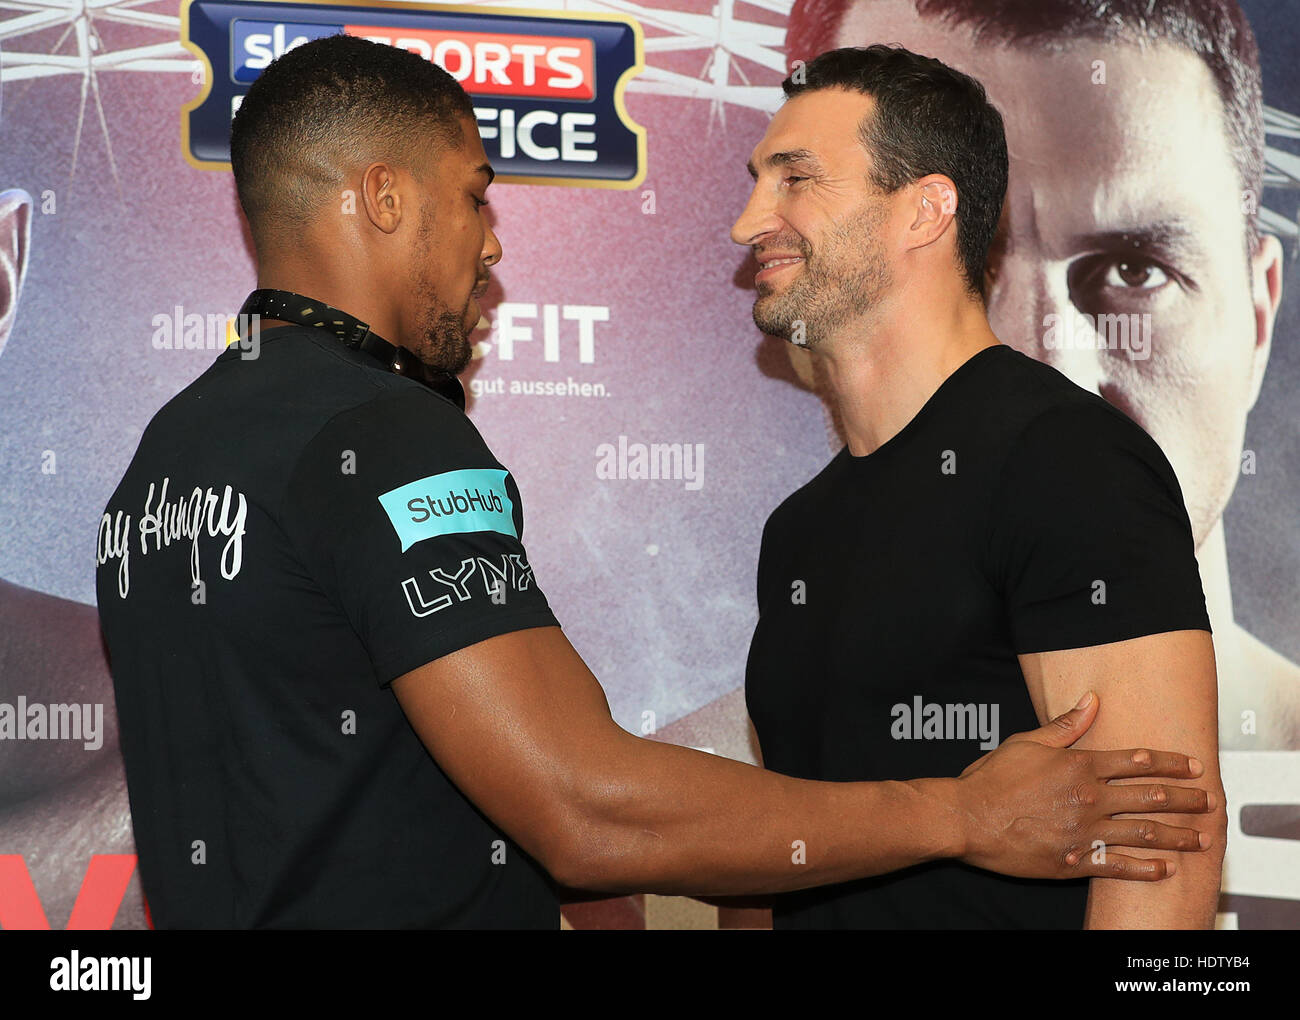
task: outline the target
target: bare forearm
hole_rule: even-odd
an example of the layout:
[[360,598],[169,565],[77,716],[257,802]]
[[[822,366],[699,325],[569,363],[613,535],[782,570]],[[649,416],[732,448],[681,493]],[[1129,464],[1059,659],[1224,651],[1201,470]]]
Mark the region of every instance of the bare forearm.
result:
[[571,856],[567,880],[591,890],[693,895],[725,895],[781,892],[879,874],[929,860],[959,855],[962,835],[954,779],[931,779],[908,782],[842,783],[797,780],[736,761],[629,735],[621,750],[609,758],[597,788],[578,809],[564,852]]

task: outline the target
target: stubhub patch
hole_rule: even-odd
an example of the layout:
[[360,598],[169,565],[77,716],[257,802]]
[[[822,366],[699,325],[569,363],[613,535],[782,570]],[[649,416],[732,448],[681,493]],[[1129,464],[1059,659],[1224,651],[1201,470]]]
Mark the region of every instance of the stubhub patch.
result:
[[378,499],[397,533],[403,553],[417,542],[441,535],[491,531],[517,538],[512,505],[505,486],[506,471],[497,469],[464,469],[437,474],[405,484],[381,495]]

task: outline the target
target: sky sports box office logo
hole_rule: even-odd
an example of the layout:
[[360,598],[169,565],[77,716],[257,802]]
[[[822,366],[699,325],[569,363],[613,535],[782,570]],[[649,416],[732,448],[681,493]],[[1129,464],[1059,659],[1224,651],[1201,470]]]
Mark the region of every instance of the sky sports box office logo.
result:
[[613,188],[635,188],[645,176],[645,130],[629,119],[622,102],[626,82],[642,70],[643,39],[639,24],[628,16],[379,2],[370,4],[288,3],[277,0],[187,0],[181,11],[181,42],[205,63],[203,91],[182,110],[182,143],[186,160],[200,169],[229,169],[229,124],[249,86],[274,58],[310,40],[336,34],[353,35],[411,50],[449,71],[474,99],[475,114],[487,155],[501,181]]

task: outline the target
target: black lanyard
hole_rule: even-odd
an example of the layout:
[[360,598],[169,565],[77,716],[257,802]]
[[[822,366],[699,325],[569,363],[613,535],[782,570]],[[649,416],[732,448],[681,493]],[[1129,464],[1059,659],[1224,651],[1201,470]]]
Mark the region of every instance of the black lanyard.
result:
[[251,293],[240,309],[238,323],[247,323],[245,316],[257,315],[330,331],[350,348],[377,358],[392,372],[422,383],[453,402],[463,411],[466,405],[463,387],[454,375],[432,371],[407,349],[393,345],[370,330],[367,324],[344,312],[324,303],[296,293],[272,289],[257,289]]

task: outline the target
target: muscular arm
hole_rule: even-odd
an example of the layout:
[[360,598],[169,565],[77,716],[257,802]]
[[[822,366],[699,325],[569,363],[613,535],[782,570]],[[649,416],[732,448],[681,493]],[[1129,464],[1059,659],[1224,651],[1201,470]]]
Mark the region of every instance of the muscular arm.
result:
[[[1178,756],[1158,755],[1134,767],[1130,753],[1102,756],[1051,749],[1031,740],[1012,738],[969,778],[870,783],[805,782],[732,760],[636,737],[614,723],[602,689],[557,627],[539,627],[499,635],[433,661],[394,680],[392,689],[415,729],[445,772],[478,807],[566,886],[604,891],[710,895],[780,892],[872,875],[943,857],[962,857],[982,866],[1033,877],[1073,877],[1095,873],[1086,854],[1069,862],[1065,843],[1085,849],[1095,821],[1111,832],[1116,822],[1098,817],[1082,825],[1075,793],[1085,785],[1109,813],[1141,807],[1136,791],[1094,782],[1097,775],[1192,774]],[[1203,795],[1182,790],[1178,807],[1190,811]],[[1145,863],[1132,877],[1160,878],[1165,869]],[[1195,835],[1186,830],[1166,845],[1191,847]],[[1076,720],[1063,729],[1059,747],[1077,737]],[[1112,853],[1109,865],[1122,871],[1134,860]],[[1026,813],[1036,821],[1027,828],[1019,824]]]
[[[1207,852],[1179,855],[1177,875],[1153,886],[1096,878],[1091,881],[1086,920],[1087,928],[1208,928],[1213,927],[1227,827],[1226,803],[1218,767],[1217,686],[1213,648],[1210,633],[1190,630],[1160,634],[1091,647],[1021,655],[1020,660],[1030,695],[1041,720],[1074,703],[1084,691],[1095,690],[1102,700],[1098,718],[1077,747],[1114,748],[1145,745],[1175,747],[1200,759],[1207,771],[1195,784],[1213,792],[1216,808],[1208,814],[1173,816],[1177,823],[1197,827],[1214,840]],[[1132,854],[1153,856],[1140,848]],[[1171,786],[1188,784],[1171,780]]]

